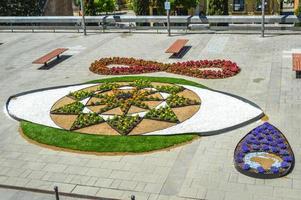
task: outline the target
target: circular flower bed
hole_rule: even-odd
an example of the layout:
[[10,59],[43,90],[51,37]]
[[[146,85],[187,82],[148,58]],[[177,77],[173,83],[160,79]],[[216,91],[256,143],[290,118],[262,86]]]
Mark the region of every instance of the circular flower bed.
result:
[[83,133],[107,135],[139,135],[163,129],[174,126],[188,119],[196,113],[200,109],[201,99],[195,93],[181,86],[175,84],[161,83],[139,79],[131,82],[114,83],[116,82],[105,83],[82,89],[77,91],[71,92],[66,96],[57,101],[53,106],[50,113],[51,118],[56,125],[64,129]]
[[[95,73],[105,75],[122,75],[137,74],[164,71],[171,73],[184,75],[193,77],[209,79],[214,79],[225,78],[233,76],[239,73],[240,69],[237,64],[231,61],[225,60],[206,60],[192,61],[180,62],[169,64],[151,61],[146,61],[141,59],[127,58],[113,57],[111,58],[103,58],[91,64],[90,70]],[[115,65],[121,65],[119,66],[113,66]]]
[[294,155],[292,150],[288,142],[282,133],[272,125],[268,123],[264,123],[264,124],[254,129],[241,140],[237,146],[235,150],[234,156],[234,160],[236,169],[246,175],[258,178],[275,178],[279,177],[284,176],[290,172],[293,168],[294,164]]

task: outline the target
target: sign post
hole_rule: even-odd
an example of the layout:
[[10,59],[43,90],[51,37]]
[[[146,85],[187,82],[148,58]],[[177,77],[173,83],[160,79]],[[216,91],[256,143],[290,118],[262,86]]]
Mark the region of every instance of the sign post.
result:
[[262,24],[261,33],[261,37],[264,37],[265,35],[265,0],[262,0],[261,11],[262,9]]
[[169,1],[167,0],[166,0],[165,4],[165,8],[167,15],[167,24],[168,36],[171,36],[170,23],[170,10],[171,6]]
[[84,7],[83,0],[80,0],[81,5],[82,17],[82,24],[84,32],[85,37],[87,35],[86,31],[85,16],[85,12]]

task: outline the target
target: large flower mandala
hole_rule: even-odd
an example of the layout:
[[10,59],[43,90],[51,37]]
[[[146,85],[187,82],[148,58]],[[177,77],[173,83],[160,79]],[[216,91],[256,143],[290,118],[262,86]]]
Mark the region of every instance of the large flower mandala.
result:
[[193,116],[200,108],[201,101],[198,95],[193,92],[179,85],[151,82],[142,80],[138,80],[133,82],[111,83],[105,83],[73,92],[57,101],[53,106],[50,113],[52,120],[61,128],[74,131],[91,134],[116,135],[139,135],[167,128],[173,126],[186,120]]

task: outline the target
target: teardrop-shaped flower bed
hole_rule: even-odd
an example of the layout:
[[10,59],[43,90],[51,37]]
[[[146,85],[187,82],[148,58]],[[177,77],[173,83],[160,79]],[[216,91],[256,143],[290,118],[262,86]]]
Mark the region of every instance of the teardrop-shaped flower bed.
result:
[[267,179],[270,178],[276,178],[284,176],[291,172],[294,166],[295,161],[293,152],[286,138],[277,128],[267,122],[254,129],[245,136],[238,144],[234,152],[234,161],[236,169],[240,172],[251,177]]

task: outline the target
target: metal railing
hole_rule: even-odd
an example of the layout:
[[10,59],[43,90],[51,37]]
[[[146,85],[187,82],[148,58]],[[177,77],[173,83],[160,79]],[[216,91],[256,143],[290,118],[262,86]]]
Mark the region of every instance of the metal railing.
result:
[[[164,26],[167,21],[167,16],[140,16],[112,15],[110,16],[86,16],[87,29],[99,28],[103,30],[113,28],[129,28],[133,29],[137,28],[154,29],[164,28]],[[0,17],[0,29],[18,29],[18,27],[24,29],[37,29],[41,28],[58,29],[71,29],[69,28],[81,29],[82,17],[78,16],[36,16],[32,17]],[[220,23],[225,23],[230,25],[249,25],[253,26],[261,23],[262,17],[260,16],[171,16],[170,19],[172,29],[181,28],[188,28],[192,25],[205,25]],[[301,23],[301,18],[293,15],[286,16],[278,15],[265,16],[265,24],[276,25],[286,25],[290,24],[291,26],[295,23]]]

